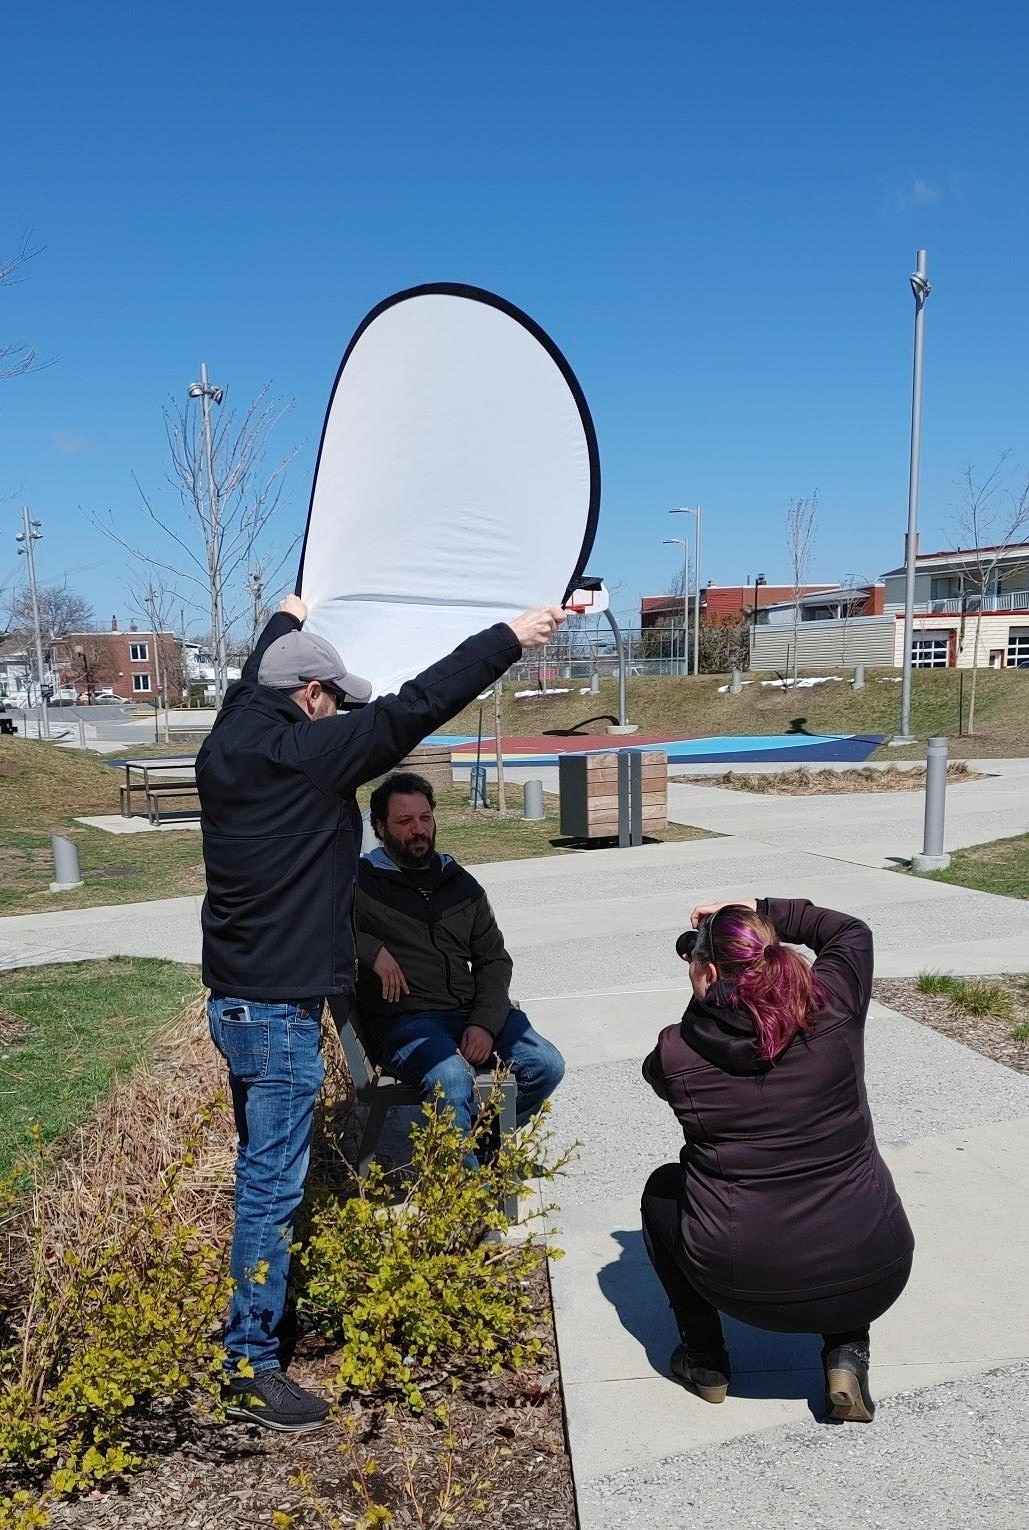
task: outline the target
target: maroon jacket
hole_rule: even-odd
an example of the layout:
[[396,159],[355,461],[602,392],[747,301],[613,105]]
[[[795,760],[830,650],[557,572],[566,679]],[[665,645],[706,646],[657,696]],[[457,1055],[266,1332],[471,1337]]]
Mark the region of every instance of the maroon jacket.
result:
[[751,1301],[809,1300],[861,1289],[905,1267],[915,1241],[896,1190],[876,1145],[864,1084],[864,1031],[873,974],[872,932],[861,920],[799,900],[767,899],[756,904],[786,942],[810,947],[816,954],[814,969],[827,994],[824,1007],[771,1065],[759,1057],[753,1024],[747,1013],[727,1007],[729,984],[715,983],[704,1000],[692,999],[680,1023],[665,1029],[643,1067],[644,1077],[673,1109],[684,1131],[682,1237],[688,1272],[707,1293]]

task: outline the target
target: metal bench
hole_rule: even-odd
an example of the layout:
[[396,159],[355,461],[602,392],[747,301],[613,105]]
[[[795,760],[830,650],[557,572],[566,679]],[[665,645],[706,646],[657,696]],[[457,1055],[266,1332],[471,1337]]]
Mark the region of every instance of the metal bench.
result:
[[147,788],[144,782],[134,782],[130,785],[124,784],[119,786],[121,816],[128,818],[132,816],[132,793],[139,793],[145,796]]
[[[362,1179],[367,1175],[388,1114],[391,1110],[404,1106],[419,1106],[423,1101],[419,1090],[391,1077],[374,1064],[354,1023],[353,1011],[347,1002],[337,997],[330,997],[329,1005],[358,1102],[366,1106],[368,1111],[357,1151],[357,1174]],[[501,1080],[502,1101],[498,1124],[501,1136],[512,1134],[516,1126],[516,1080],[509,1076]],[[474,1085],[476,1100],[480,1110],[498,1083],[492,1073],[478,1072],[475,1076]],[[519,1197],[515,1193],[505,1199],[504,1214],[514,1224],[519,1220]]]
[[146,802],[148,819],[151,825],[159,825],[161,821],[160,814],[160,800],[167,797],[178,798],[184,796],[198,797],[196,782],[171,782],[149,785],[146,791]]

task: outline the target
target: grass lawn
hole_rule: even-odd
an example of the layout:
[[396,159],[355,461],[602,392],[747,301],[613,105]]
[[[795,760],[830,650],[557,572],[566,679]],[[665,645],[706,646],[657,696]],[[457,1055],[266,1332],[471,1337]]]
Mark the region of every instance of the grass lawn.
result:
[[[703,675],[697,678],[631,677],[627,684],[627,716],[644,732],[695,736],[786,733],[797,718],[810,733],[894,734],[899,726],[900,700],[899,671],[867,670],[865,688],[855,692],[847,670],[829,668],[821,673],[842,677],[809,690],[783,692],[781,686],[758,684],[769,675],[756,675],[740,696],[718,695],[718,686],[726,683],[727,676]],[[955,670],[915,670],[912,679],[912,728],[919,741],[932,736],[949,736],[952,758],[1029,756],[1029,670],[980,670],[977,682],[976,737],[959,737],[959,701],[966,722],[971,674]],[[617,682],[613,679],[602,679],[600,695],[579,695],[582,679],[553,682],[569,688],[569,695],[515,699],[514,690],[531,688],[526,684],[505,683],[502,706],[502,728],[507,735],[537,735],[553,730],[602,734],[617,709]],[[480,707],[476,702],[446,726],[449,732],[476,734]],[[882,747],[877,757],[886,759],[925,758],[924,743],[899,749]],[[492,706],[484,718],[487,733],[491,727]]]
[[1020,835],[960,850],[953,853],[950,867],[946,870],[920,874],[932,879],[987,892],[1025,899],[1029,897],[1029,835]]
[[139,958],[114,958],[109,960],[17,969],[4,974],[2,1006],[0,1010],[0,1177],[26,1144],[25,1129],[36,1120],[47,1142],[85,1119],[95,1101],[110,1091],[116,1076],[126,1073],[145,1056],[155,1037],[183,1010],[200,986],[198,968],[165,961]]
[[[76,817],[112,814],[119,812],[118,788],[124,775],[97,755],[0,737],[0,915],[89,907],[190,895],[202,897],[205,887],[200,834],[196,828],[117,836],[73,822]],[[467,864],[559,853],[557,797],[547,797],[545,821],[529,824],[521,820],[521,789],[508,787],[509,816],[502,821],[494,811],[469,809],[467,785],[441,796],[438,812],[440,846]],[[53,872],[50,832],[70,837],[78,847],[84,886],[58,895],[48,891]],[[709,836],[703,831],[673,824],[660,838],[678,841]],[[367,788],[359,794],[362,807],[367,807]]]

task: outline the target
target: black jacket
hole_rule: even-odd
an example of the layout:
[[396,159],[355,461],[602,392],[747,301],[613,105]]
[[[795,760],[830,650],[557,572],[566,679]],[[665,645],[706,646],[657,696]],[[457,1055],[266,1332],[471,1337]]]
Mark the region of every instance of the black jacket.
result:
[[769,900],[757,904],[784,941],[815,950],[814,970],[828,995],[808,1034],[798,1033],[771,1066],[760,1058],[750,1016],[728,1006],[728,984],[715,983],[704,1000],[692,999],[680,1024],[665,1029],[644,1065],[644,1077],[673,1108],[684,1133],[682,1245],[688,1271],[708,1294],[751,1301],[809,1300],[870,1286],[906,1267],[914,1240],[896,1189],[876,1144],[864,1082],[864,1031],[873,974],[873,935],[861,920],[799,900]]
[[504,673],[522,652],[513,631],[502,622],[476,635],[392,695],[336,717],[311,721],[289,697],[256,682],[261,656],[272,641],[300,625],[288,613],[276,613],[267,624],[237,683],[230,687],[214,725],[196,760],[208,892],[203,905],[203,980],[215,994],[275,1002],[354,991],[356,958],[353,901],[363,825],[354,795],[356,788],[397,765],[418,743]]
[[[357,910],[359,966],[357,1004],[366,1039],[373,1044],[376,1028],[406,1013],[468,1011],[469,1021],[496,1036],[506,1022],[511,1008],[509,993],[512,963],[484,889],[469,872],[448,856],[437,857],[438,879],[426,897],[381,848],[360,859]],[[370,967],[384,945],[402,969],[409,989],[395,1005],[384,1000],[381,982]]]

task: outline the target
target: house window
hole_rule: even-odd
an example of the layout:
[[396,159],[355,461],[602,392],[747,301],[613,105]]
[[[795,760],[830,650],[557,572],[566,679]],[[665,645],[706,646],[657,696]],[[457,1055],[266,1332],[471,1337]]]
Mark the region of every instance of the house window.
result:
[[1029,628],[1013,628],[1009,628],[1006,665],[1029,668]]
[[151,691],[151,678],[149,673],[136,674],[132,675],[133,691],[147,693]]
[[137,642],[130,644],[130,662],[146,662],[148,659],[148,643]]
[[913,668],[947,668],[949,663],[951,632],[946,631],[933,633],[923,633],[913,637],[911,654]]
[[956,599],[960,598],[962,590],[962,581],[960,576],[954,575],[942,576],[936,575],[931,577],[931,597],[932,601]]

